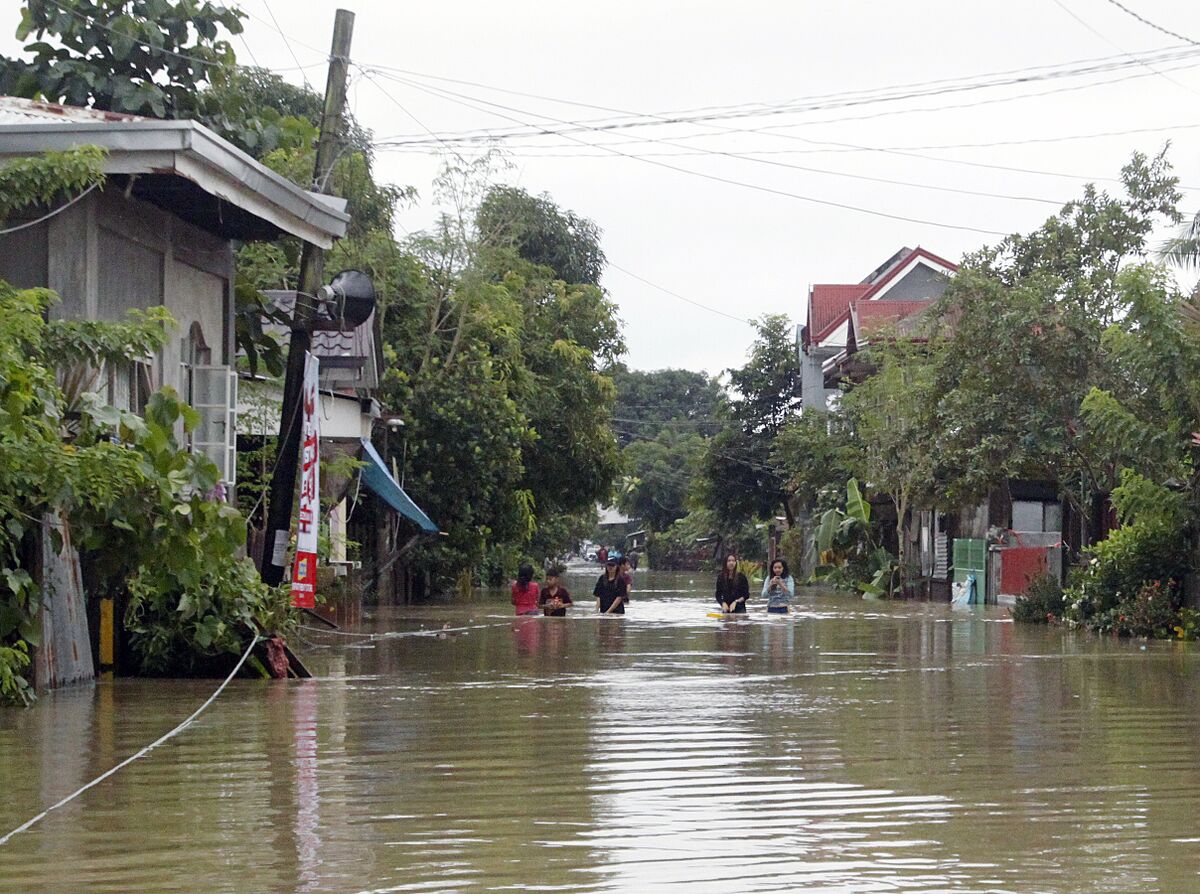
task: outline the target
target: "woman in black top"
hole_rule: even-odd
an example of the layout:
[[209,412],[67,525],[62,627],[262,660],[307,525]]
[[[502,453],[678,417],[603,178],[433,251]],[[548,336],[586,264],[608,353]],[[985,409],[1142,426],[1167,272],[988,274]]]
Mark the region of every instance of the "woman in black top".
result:
[[723,568],[717,579],[715,591],[715,598],[724,613],[746,613],[746,602],[749,597],[749,584],[745,575],[737,570],[737,555],[731,553],[726,556]]
[[598,611],[603,614],[624,614],[624,606],[628,599],[627,583],[622,575],[618,571],[618,561],[615,557],[610,555],[606,562],[605,573],[600,576],[594,588]]

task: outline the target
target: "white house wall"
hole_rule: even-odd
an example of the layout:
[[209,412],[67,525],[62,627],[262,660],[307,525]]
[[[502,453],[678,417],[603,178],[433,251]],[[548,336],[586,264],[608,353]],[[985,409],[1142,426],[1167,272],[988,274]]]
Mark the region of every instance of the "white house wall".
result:
[[[238,433],[242,435],[275,437],[278,433],[280,414],[281,388],[273,383],[243,378],[239,386],[238,417]],[[360,402],[357,398],[321,392],[321,439],[356,441],[371,436],[372,416],[362,411]]]

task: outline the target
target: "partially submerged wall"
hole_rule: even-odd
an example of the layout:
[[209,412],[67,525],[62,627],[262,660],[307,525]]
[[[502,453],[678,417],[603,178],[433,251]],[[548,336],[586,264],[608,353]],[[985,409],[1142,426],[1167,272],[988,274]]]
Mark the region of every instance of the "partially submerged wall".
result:
[[[47,515],[42,523],[34,577],[42,590],[42,601],[39,611],[41,637],[34,656],[34,687],[40,691],[94,679],[95,674],[87,621],[86,603],[77,551],[72,546],[69,526],[63,520]],[[56,550],[56,542],[61,543],[61,549]]]

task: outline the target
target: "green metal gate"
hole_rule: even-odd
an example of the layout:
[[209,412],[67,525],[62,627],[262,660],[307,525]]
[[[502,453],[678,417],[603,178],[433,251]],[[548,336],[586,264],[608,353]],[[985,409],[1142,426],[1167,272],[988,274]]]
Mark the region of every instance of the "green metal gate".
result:
[[987,595],[987,545],[984,539],[954,539],[953,552],[953,582],[958,583],[966,582],[971,577],[974,581],[974,595],[971,601],[977,604],[985,604]]

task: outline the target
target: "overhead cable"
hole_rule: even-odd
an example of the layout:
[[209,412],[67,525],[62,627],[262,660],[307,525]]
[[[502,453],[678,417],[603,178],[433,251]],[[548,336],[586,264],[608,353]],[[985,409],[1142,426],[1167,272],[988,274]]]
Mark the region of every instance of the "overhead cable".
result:
[[702,303],[655,283],[609,260],[607,266],[614,269],[659,291],[699,308],[746,325],[755,326],[753,322]]
[[[645,158],[600,144],[577,140],[582,145],[602,149],[629,159],[691,176],[810,203],[895,220],[946,229],[966,231],[992,236],[1005,236],[1004,232],[986,228],[912,217],[807,195],[678,166],[657,159]],[[505,113],[481,108],[472,102],[479,102],[492,107],[554,120],[546,116],[506,106],[486,100],[462,97],[454,92],[401,81],[411,87],[468,107],[519,123],[525,123]],[[570,139],[577,139],[565,134]]]
[[1117,0],[1108,0],[1108,2],[1136,20],[1149,27],[1165,35],[1195,46],[1200,46],[1200,42],[1174,31],[1168,29],[1148,19],[1136,12]]
[[[1133,54],[1112,40],[1106,35],[1093,26],[1069,7],[1061,0],[1054,0],[1055,4],[1063,11],[1091,33],[1104,42],[1132,58]],[[1141,62],[1145,67],[1168,82],[1194,95],[1200,95],[1200,92],[1179,81],[1167,74],[1155,68],[1147,62]]]
[[[984,89],[1126,70],[1148,61],[1187,62],[1195,59],[1200,50],[1186,48],[1163,51],[1131,57],[1127,55],[1103,57],[1036,69],[1020,69],[980,76],[974,81],[958,78],[858,91],[804,97],[787,103],[768,105],[758,103],[731,111],[644,113],[639,114],[617,109],[622,117],[560,121],[563,127],[573,128],[573,132],[591,132],[737,118],[769,116],[908,100],[951,93],[970,92]],[[443,139],[468,141],[534,133],[538,135],[565,132],[561,130],[548,131],[546,127],[518,122],[519,127],[504,129],[478,129],[440,135]],[[397,137],[381,139],[380,143],[421,142],[422,138]],[[389,71],[389,66],[361,63],[380,71]]]

